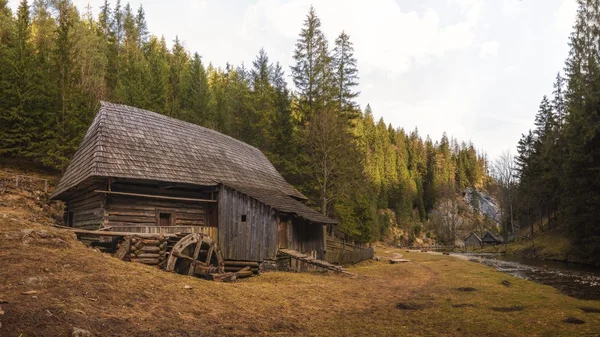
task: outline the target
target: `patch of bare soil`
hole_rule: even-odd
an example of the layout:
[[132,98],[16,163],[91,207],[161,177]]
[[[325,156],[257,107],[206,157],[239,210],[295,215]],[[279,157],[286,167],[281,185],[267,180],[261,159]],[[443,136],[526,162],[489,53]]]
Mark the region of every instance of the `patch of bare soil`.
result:
[[521,306],[510,306],[508,307],[491,307],[490,309],[497,312],[514,312],[523,311],[525,307]]
[[477,290],[476,288],[470,287],[460,287],[456,288],[457,291],[464,292],[472,292]]
[[564,323],[572,324],[576,324],[578,325],[583,324],[586,322],[584,321],[573,317],[569,317],[563,320]]
[[452,307],[457,308],[473,307],[477,307],[476,306],[475,304],[467,303],[462,303],[460,304],[453,304]]

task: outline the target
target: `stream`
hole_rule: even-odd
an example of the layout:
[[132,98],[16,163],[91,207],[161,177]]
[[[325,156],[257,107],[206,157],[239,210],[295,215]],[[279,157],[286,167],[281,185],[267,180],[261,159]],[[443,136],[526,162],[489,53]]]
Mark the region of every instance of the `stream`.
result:
[[459,255],[466,258],[471,261],[493,267],[497,270],[514,276],[520,278],[551,286],[568,295],[579,299],[594,300],[600,300],[600,268],[578,264],[564,262],[530,259],[517,256],[494,254],[456,253],[451,253],[451,255]]

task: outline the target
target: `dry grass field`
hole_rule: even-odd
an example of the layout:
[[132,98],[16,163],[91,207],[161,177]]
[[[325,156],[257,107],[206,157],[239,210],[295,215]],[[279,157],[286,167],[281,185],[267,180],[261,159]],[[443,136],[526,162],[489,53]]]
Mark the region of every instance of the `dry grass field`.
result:
[[0,336],[71,336],[74,327],[89,330],[93,336],[431,336],[599,336],[600,329],[600,302],[578,300],[561,294],[553,288],[514,278],[485,266],[445,256],[408,252],[380,247],[375,255],[387,257],[399,252],[412,262],[391,265],[386,261],[365,261],[349,270],[362,276],[357,278],[331,273],[293,273],[273,272],[231,283],[219,283],[168,273],[149,266],[125,262],[85,247],[71,233],[44,225],[52,222],[36,199],[25,193],[13,191],[0,196]]

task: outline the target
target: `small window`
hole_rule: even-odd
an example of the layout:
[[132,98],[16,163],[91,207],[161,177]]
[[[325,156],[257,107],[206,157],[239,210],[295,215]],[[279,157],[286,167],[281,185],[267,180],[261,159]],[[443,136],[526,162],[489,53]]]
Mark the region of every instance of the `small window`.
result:
[[241,222],[246,222],[246,215],[244,214],[245,215],[241,215]]
[[156,225],[159,226],[174,226],[176,221],[175,210],[176,209],[166,209],[156,208]]
[[159,226],[171,226],[172,224],[172,217],[173,217],[172,213],[160,212],[159,215]]

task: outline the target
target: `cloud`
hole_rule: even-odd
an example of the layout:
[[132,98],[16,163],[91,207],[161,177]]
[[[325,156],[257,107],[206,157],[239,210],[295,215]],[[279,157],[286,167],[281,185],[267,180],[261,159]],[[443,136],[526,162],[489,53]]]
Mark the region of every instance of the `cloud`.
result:
[[[472,46],[475,40],[476,31],[475,27],[480,18],[483,7],[483,1],[450,1],[460,6],[462,14],[460,21],[454,24],[441,26],[438,11],[427,7],[421,15],[413,11],[403,10],[394,0],[380,0],[375,3],[358,0],[335,0],[316,4],[315,9],[322,23],[322,28],[331,43],[342,30],[348,33],[355,46],[355,55],[358,59],[361,73],[379,70],[400,74],[419,66],[429,64],[432,59],[440,58],[449,53],[466,49]],[[293,0],[282,3],[274,0],[261,0],[248,8],[240,31],[244,38],[266,40],[265,38],[296,39],[311,4],[311,0]],[[287,55],[287,60],[291,61],[293,46],[292,42]]]
[[504,0],[502,6],[502,12],[509,17],[513,19],[514,19],[521,15],[524,11],[524,7],[523,1],[519,0]]
[[492,57],[497,55],[499,47],[499,43],[495,40],[491,40],[493,41],[488,41],[484,42],[481,44],[479,56],[482,58],[484,58],[492,56]]
[[567,36],[571,33],[573,25],[575,21],[577,10],[577,4],[575,0],[563,0],[560,5],[558,9],[554,13],[554,26],[557,32],[563,36]]

